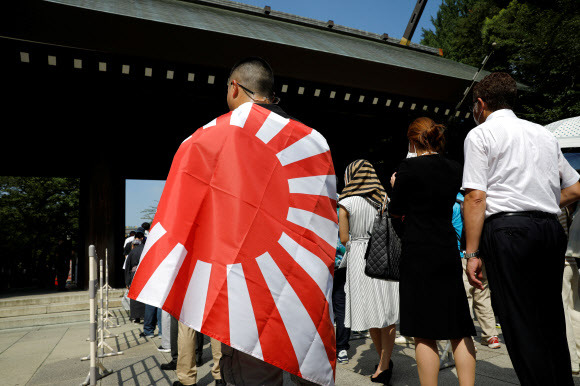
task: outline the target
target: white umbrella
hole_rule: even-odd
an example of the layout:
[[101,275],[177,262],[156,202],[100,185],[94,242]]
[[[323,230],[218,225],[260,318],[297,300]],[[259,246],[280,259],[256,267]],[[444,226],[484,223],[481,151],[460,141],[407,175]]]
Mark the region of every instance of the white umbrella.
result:
[[565,119],[551,123],[545,126],[558,140],[560,144],[561,148],[571,148],[580,147],[580,116]]

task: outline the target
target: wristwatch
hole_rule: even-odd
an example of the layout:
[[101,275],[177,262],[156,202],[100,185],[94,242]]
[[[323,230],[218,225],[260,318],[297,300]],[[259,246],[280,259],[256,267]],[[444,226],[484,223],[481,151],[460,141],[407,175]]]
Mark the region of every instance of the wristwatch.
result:
[[471,258],[479,258],[479,250],[476,250],[476,251],[472,253],[466,253],[468,252],[464,251],[464,258],[468,259]]

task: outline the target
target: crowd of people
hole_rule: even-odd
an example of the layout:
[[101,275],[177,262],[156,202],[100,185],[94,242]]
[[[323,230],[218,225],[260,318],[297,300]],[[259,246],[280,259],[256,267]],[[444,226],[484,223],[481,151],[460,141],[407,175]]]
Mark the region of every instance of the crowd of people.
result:
[[[389,384],[395,365],[392,358],[397,322],[404,341],[414,343],[419,378],[422,385],[436,385],[440,366],[437,340],[451,340],[460,385],[474,385],[476,359],[474,314],[482,330],[481,343],[493,349],[501,347],[495,323],[500,322],[505,343],[518,378],[523,385],[573,385],[572,373],[579,373],[580,338],[580,301],[578,297],[578,268],[571,252],[566,252],[567,236],[558,218],[562,209],[572,205],[580,198],[579,175],[564,158],[556,139],[541,126],[519,118],[512,111],[517,95],[517,84],[507,73],[492,73],[475,85],[473,92],[473,115],[476,125],[464,141],[465,163],[461,165],[445,157],[445,127],[426,117],[416,119],[407,127],[408,153],[390,179],[390,196],[369,161],[361,159],[350,163],[344,173],[344,188],[337,198],[339,229],[332,296],[335,321],[337,362],[348,362],[350,332],[368,330],[378,358],[377,366],[370,378],[374,383]],[[164,311],[157,319],[157,308],[131,300],[131,318],[136,321],[145,318],[142,336],[153,337],[156,320],[161,320],[159,332],[163,337],[161,350],[171,351],[172,361],[161,366],[163,370],[177,370],[178,379],[173,386],[196,384],[200,355],[203,336]],[[216,384],[276,385],[282,383],[282,369],[227,346],[212,338],[213,374]],[[399,282],[371,278],[365,275],[365,255],[375,216],[385,207],[400,231],[402,250]],[[289,116],[274,103],[272,69],[260,58],[247,58],[233,68],[228,81],[228,105],[232,111],[245,102],[256,103],[285,117]],[[143,224],[130,241],[125,266],[128,289],[146,243],[149,224]],[[552,333],[549,344],[538,343],[546,335],[546,326],[550,326]],[[568,232],[569,216],[562,221]],[[309,383],[294,377],[298,384]]]

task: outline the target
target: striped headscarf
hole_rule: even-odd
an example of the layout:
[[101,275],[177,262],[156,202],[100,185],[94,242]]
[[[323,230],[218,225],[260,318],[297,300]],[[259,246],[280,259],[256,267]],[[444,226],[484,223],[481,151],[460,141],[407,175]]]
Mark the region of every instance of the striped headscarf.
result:
[[347,166],[345,173],[345,186],[340,196],[340,200],[353,196],[363,196],[369,199],[378,206],[382,206],[386,193],[371,163],[366,160],[358,159]]

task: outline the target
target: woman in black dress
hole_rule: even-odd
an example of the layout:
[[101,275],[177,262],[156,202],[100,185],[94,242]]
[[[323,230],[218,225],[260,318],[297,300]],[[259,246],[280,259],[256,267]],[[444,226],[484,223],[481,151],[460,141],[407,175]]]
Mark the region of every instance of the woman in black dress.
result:
[[475,350],[472,337],[475,333],[462,280],[462,266],[457,245],[457,237],[451,222],[456,193],[460,190],[462,178],[461,166],[439,154],[444,144],[444,127],[427,118],[418,118],[410,125],[408,133],[410,157],[401,163],[398,170],[391,179],[393,188],[389,210],[392,215],[403,217],[404,231],[400,275],[400,335],[415,337],[416,357],[421,385],[436,385],[439,371],[439,359],[436,340],[451,340],[460,385],[473,385],[475,376]]

